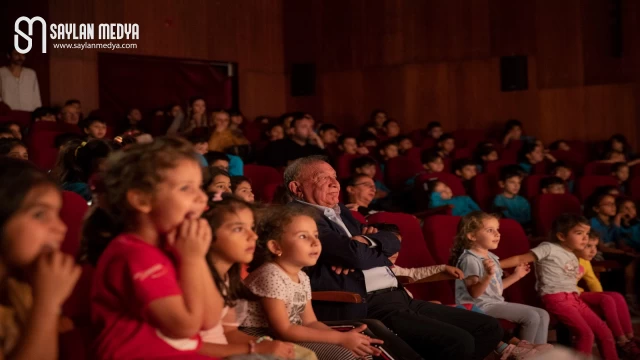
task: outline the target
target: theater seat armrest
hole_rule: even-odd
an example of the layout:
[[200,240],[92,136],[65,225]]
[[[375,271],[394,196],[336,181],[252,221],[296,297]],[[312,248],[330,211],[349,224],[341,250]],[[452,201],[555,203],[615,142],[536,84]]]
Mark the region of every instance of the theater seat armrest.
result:
[[417,213],[411,214],[417,218],[422,219],[423,219],[430,216],[437,215],[451,215],[452,213],[453,206],[451,205],[446,205],[434,208],[430,208],[426,210],[421,211]]
[[312,300],[317,301],[337,302],[359,304],[363,302],[360,294],[355,293],[351,292],[337,291],[316,291],[312,293]]

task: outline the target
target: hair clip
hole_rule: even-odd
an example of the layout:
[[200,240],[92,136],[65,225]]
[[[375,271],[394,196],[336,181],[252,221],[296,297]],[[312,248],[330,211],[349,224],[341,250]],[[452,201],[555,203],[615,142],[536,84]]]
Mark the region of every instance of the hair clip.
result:
[[85,146],[87,143],[88,142],[84,141],[75,149],[74,155],[76,158],[78,154],[78,150]]

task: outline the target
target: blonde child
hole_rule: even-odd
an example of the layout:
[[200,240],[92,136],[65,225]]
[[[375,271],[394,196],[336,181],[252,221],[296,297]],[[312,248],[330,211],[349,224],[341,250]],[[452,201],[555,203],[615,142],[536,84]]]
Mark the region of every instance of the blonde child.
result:
[[2,228],[0,238],[0,309],[0,359],[35,359],[52,360],[58,358],[58,338],[61,307],[72,291],[81,273],[80,267],[76,265],[72,257],[59,251],[67,230],[59,215],[62,204],[61,192],[54,182],[28,162],[12,158],[0,158],[0,198],[3,199],[0,209],[0,221]]
[[472,212],[462,218],[458,226],[458,230],[452,250],[452,254],[450,264],[454,264],[464,272],[464,278],[456,281],[455,290],[457,304],[471,303],[477,306],[488,315],[513,322],[522,326],[519,337],[525,341],[536,344],[546,344],[548,336],[549,315],[545,310],[523,304],[505,302],[503,295],[503,291],[529,273],[529,265],[519,264],[511,275],[503,278],[503,273],[499,266],[499,258],[489,250],[496,250],[500,241],[499,224],[497,217],[483,212]]
[[203,359],[197,352],[201,344],[198,332],[204,329],[209,329],[219,322],[224,301],[215,286],[205,258],[211,241],[211,229],[205,219],[198,219],[207,205],[207,197],[202,190],[202,171],[192,146],[184,140],[165,138],[146,144],[135,144],[126,150],[112,154],[107,160],[103,180],[106,191],[101,209],[108,215],[87,223],[97,230],[86,229],[88,253],[98,254],[91,296],[92,325],[97,334],[94,350],[95,359],[153,359]]
[[580,353],[591,355],[594,339],[598,340],[599,350],[604,360],[617,360],[616,343],[610,330],[605,323],[580,298],[576,283],[580,270],[578,260],[574,252],[584,249],[587,244],[590,228],[589,221],[582,216],[573,214],[563,214],[553,221],[550,241],[541,243],[539,246],[524,254],[499,261],[502,269],[514,268],[523,264],[536,263],[537,290],[547,311],[555,316],[568,327],[575,338],[575,347]]
[[634,334],[629,313],[629,309],[623,296],[616,292],[604,292],[601,284],[594,272],[590,261],[596,256],[600,237],[596,231],[591,230],[589,234],[589,239],[586,247],[582,250],[576,250],[575,252],[578,257],[581,270],[577,281],[584,280],[588,291],[580,287],[577,288],[580,293],[580,299],[588,305],[595,311],[603,315],[606,322],[616,339],[618,347],[626,354],[631,355],[634,359],[640,357],[640,350],[636,346],[640,339],[636,338]]
[[270,328],[279,339],[295,342],[314,351],[320,360],[351,359],[380,354],[380,350],[373,346],[382,342],[361,334],[366,328],[364,324],[348,332],[337,332],[316,319],[311,303],[311,290],[309,277],[301,270],[305,267],[315,265],[322,251],[313,210],[305,207],[287,206],[268,209],[258,226],[258,240],[255,257],[250,266],[251,273],[245,280],[245,284],[253,293],[262,299],[258,302],[251,302],[248,307],[247,316],[241,325],[251,334],[264,334]]

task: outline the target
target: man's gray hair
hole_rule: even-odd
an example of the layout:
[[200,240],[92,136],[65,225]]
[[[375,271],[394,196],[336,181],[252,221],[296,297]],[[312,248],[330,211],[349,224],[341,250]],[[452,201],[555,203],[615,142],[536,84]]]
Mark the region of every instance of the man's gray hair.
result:
[[320,162],[327,162],[327,157],[320,155],[314,155],[310,156],[297,159],[290,163],[286,168],[284,172],[284,185],[289,193],[293,196],[296,197],[289,188],[289,184],[294,181],[298,181],[301,174],[307,166]]

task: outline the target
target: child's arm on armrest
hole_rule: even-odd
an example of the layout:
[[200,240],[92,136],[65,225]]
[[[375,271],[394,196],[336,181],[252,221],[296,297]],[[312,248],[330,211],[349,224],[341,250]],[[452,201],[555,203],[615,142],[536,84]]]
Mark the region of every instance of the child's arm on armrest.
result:
[[500,260],[500,265],[502,269],[506,269],[515,267],[521,264],[528,264],[537,260],[536,255],[530,251],[524,254],[511,257],[506,259]]

